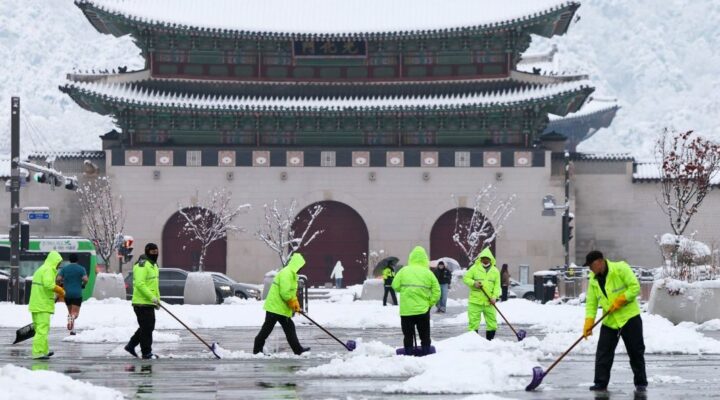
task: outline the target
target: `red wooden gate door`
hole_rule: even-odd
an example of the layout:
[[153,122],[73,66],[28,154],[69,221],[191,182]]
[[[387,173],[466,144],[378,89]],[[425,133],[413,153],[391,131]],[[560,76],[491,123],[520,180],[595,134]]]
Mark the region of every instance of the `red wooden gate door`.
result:
[[293,226],[296,232],[302,232],[307,224],[308,209],[318,204],[322,205],[323,209],[312,225],[312,232],[320,229],[324,230],[316,239],[307,246],[302,246],[299,250],[303,255],[306,261],[306,266],[299,272],[307,276],[310,285],[323,285],[327,282],[333,282],[330,275],[337,261],[341,261],[344,268],[343,279],[345,286],[361,283],[365,280],[367,273],[366,266],[363,262],[363,253],[368,253],[369,243],[369,237],[367,228],[361,216],[352,208],[346,204],[335,201],[324,201],[309,205],[296,216]]
[[[192,271],[197,270],[200,257],[200,251],[201,247],[199,242],[195,240],[191,240],[189,236],[181,231],[186,221],[179,212],[175,212],[168,220],[163,229],[161,249],[162,253],[162,267],[166,267],[181,268],[185,270]],[[227,239],[223,238],[212,243],[208,248],[205,257],[205,271],[213,271],[226,273],[227,267],[226,263],[227,257]]]
[[[473,214],[473,209],[469,208],[456,208],[443,213],[436,221],[431,229],[430,240],[430,256],[432,260],[444,257],[449,257],[457,260],[462,268],[468,268],[471,262],[462,250],[453,239],[456,223],[465,225],[469,224]],[[495,241],[494,239],[490,247],[494,255],[495,253]],[[460,234],[461,240],[467,239],[465,234]]]

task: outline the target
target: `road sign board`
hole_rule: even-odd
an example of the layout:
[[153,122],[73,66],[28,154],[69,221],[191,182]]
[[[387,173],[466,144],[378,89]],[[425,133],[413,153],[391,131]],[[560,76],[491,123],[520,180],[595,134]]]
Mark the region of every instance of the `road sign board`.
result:
[[32,212],[28,213],[28,219],[31,220],[49,220],[50,218],[50,213],[46,212]]

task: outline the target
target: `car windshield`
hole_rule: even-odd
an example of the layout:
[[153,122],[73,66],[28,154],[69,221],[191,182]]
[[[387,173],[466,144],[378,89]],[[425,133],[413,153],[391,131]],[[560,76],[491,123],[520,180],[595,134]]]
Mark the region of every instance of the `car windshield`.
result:
[[233,279],[221,273],[212,273],[213,276],[216,280],[228,283],[236,283]]

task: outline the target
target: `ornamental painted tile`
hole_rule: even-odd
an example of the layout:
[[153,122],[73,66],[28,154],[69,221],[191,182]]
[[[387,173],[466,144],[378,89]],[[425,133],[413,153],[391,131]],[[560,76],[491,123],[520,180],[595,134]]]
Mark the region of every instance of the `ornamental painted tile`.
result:
[[486,167],[500,167],[501,165],[501,153],[499,152],[484,152],[483,155],[483,166]]
[[519,151],[514,153],[514,166],[517,167],[528,167],[532,166],[532,152]]
[[156,166],[172,166],[173,164],[173,151],[161,150],[157,150],[156,153]]
[[235,151],[219,151],[218,154],[218,165],[224,167],[231,167],[235,166],[236,162],[235,163],[236,156]]
[[141,166],[143,162],[143,158],[142,151],[136,150],[126,150],[125,153],[125,165],[132,166]]
[[386,153],[386,167],[404,167],[404,152],[400,151],[391,151]]
[[366,151],[353,151],[352,154],[352,167],[368,167],[370,163],[370,153]]
[[421,167],[437,167],[438,165],[438,152],[421,152]]
[[269,167],[270,165],[270,152],[268,151],[253,151],[253,166],[256,167]]
[[304,166],[304,151],[287,151],[286,156],[286,165],[289,167],[300,167]]

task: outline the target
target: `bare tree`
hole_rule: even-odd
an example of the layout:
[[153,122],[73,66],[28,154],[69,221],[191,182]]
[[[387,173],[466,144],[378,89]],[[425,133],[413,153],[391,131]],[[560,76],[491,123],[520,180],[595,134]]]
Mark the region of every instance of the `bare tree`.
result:
[[658,203],[663,211],[667,216],[672,230],[675,235],[682,235],[693,217],[699,210],[700,205],[712,188],[713,182],[720,172],[720,146],[689,131],[682,133],[671,133],[666,130],[656,141],[656,153],[660,167],[661,196]]
[[459,204],[457,205],[455,225],[452,239],[459,246],[471,264],[483,249],[490,246],[496,238],[498,233],[504,228],[504,223],[514,210],[513,205],[517,196],[513,194],[505,198],[500,198],[494,185],[489,184],[476,193],[470,219],[461,218]]
[[[124,231],[125,215],[120,196],[115,198],[112,193],[112,186],[110,180],[106,177],[100,177],[81,184],[77,191],[82,221],[89,237],[95,244],[97,252],[104,261],[108,270],[111,258],[117,247],[118,236]],[[120,266],[117,272],[122,272]]]
[[[292,199],[291,203],[286,207],[279,205],[275,199],[270,207],[268,204],[264,204],[265,216],[265,223],[256,233],[256,237],[265,244],[278,255],[282,266],[286,265],[293,253],[297,251],[300,247],[308,245],[321,234],[324,230],[313,230],[313,223],[323,210],[323,205],[317,204],[308,208],[306,214],[302,214],[295,216],[296,200]],[[304,228],[302,231],[297,233],[293,225],[297,218],[301,223],[297,225]]]
[[207,250],[212,243],[218,240],[226,238],[229,232],[241,232],[243,228],[233,224],[233,220],[240,214],[248,210],[250,205],[246,204],[235,207],[231,205],[232,197],[230,192],[224,189],[210,191],[208,197],[193,205],[183,206],[179,204],[178,211],[185,221],[180,233],[186,235],[192,240],[199,242],[201,247],[198,265],[198,271],[203,272]]

